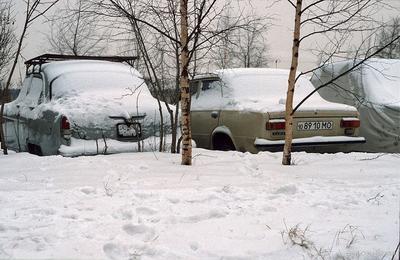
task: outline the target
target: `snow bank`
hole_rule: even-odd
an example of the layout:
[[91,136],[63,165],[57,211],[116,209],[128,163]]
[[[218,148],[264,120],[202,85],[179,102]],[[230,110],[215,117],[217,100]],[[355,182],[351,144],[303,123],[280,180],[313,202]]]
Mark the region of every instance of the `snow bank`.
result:
[[[398,155],[353,153],[345,154],[319,154],[293,153],[294,166],[288,167],[280,164],[282,154],[265,152],[253,155],[248,153],[210,151],[194,148],[193,167],[180,166],[180,154],[148,153],[137,153],[71,158],[56,156],[40,157],[24,153],[12,153],[8,156],[0,155],[0,258],[57,259],[61,258],[82,259],[315,259],[390,259],[398,242],[398,213],[400,182],[398,167],[400,159]],[[292,241],[303,239],[309,248],[294,245]]]

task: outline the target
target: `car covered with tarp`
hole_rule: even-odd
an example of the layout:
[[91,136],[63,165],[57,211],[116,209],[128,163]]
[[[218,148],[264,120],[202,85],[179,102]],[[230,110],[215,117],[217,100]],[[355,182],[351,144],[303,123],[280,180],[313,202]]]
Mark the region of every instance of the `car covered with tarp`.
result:
[[[366,137],[366,143],[362,144],[358,144],[354,146],[355,150],[370,152],[381,152],[400,153],[400,60],[392,59],[371,59],[362,63],[360,60],[353,60],[343,61],[325,65],[316,71],[312,77],[311,81],[316,88],[326,85],[318,90],[319,94],[325,99],[332,102],[337,102],[357,107],[360,114],[361,123],[360,130],[360,136]],[[353,69],[355,63],[360,65]]]

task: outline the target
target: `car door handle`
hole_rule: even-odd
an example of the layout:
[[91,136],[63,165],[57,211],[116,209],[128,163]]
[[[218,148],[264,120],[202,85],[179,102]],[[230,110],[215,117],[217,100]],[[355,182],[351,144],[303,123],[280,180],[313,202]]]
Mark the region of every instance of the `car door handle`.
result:
[[219,114],[219,112],[217,111],[212,111],[211,114],[212,119],[213,118],[217,118]]

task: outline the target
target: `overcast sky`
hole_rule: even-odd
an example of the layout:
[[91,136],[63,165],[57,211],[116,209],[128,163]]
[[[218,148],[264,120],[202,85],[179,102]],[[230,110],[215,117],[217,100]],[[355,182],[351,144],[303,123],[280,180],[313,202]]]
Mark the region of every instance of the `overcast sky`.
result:
[[[270,0],[250,0],[251,4],[255,7],[258,13],[274,16],[274,26],[271,27],[266,37],[269,48],[269,55],[271,62],[270,67],[275,67],[274,61],[278,59],[278,67],[283,68],[288,68],[290,63],[292,36],[292,30],[294,18],[293,13],[293,9],[286,0],[282,0],[271,8],[267,8],[272,1]],[[38,21],[29,29],[29,34],[25,42],[22,56],[28,59],[39,55],[48,51],[48,45],[46,41],[46,35],[49,29],[49,24]],[[316,64],[316,57],[305,51],[310,48],[314,48],[319,39],[315,38],[303,46],[303,51],[300,58],[300,69],[304,70],[313,66]],[[398,7],[397,11],[390,11],[386,10],[378,13],[376,19],[385,20],[399,14],[400,6],[400,0],[384,0],[393,5]],[[15,5],[18,29],[18,34],[20,33],[24,12],[24,0],[14,0],[13,2]],[[109,55],[118,54],[116,50],[109,50]]]

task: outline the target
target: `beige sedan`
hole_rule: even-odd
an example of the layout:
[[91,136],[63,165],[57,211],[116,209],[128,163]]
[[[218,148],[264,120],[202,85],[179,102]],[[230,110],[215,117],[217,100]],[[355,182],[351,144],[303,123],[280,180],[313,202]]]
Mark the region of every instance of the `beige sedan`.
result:
[[[285,121],[284,116],[288,71],[275,69],[227,69],[218,71],[214,74],[200,75],[191,82],[192,99],[191,105],[192,136],[198,147],[207,149],[248,151],[254,153],[261,151],[279,151],[283,148],[285,133]],[[360,123],[358,112],[353,106],[327,102],[316,93],[306,101],[294,115],[293,150],[299,150],[325,152],[346,151],[347,144],[362,143],[366,141],[363,137],[358,137],[358,130]],[[314,89],[309,80],[301,76],[297,81],[294,100],[295,105]]]

